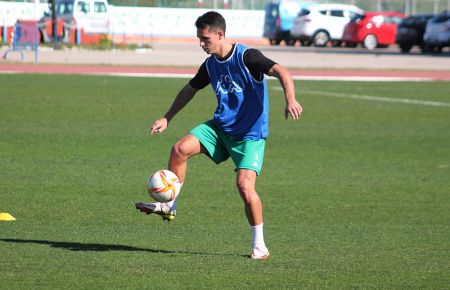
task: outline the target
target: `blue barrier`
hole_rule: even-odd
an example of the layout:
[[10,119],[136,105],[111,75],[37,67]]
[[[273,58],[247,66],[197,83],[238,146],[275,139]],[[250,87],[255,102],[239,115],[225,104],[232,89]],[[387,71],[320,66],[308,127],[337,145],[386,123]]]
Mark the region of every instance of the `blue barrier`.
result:
[[34,50],[35,54],[35,63],[39,62],[38,61],[38,53],[39,37],[39,33],[37,21],[32,21],[18,20],[14,26],[11,36],[11,40],[10,47],[3,55],[3,59],[7,58],[8,53],[13,52],[19,52],[21,55],[22,62],[24,58],[23,50],[28,49]]
[[7,33],[8,29],[6,25],[6,21],[4,21],[4,24],[2,28],[3,32],[2,35],[3,33],[2,37],[3,39],[3,43],[7,43]]

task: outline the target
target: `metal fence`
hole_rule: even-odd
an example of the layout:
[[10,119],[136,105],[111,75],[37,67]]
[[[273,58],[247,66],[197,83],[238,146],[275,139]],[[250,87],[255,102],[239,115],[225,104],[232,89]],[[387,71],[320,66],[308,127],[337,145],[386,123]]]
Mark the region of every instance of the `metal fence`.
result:
[[[367,11],[398,11],[403,12],[408,15],[422,13],[439,13],[445,11],[450,11],[450,0],[291,0],[289,1],[305,2],[332,3],[353,4]],[[200,7],[208,9],[238,9],[263,10],[266,5],[271,2],[279,2],[287,0],[109,0],[110,4],[117,6],[157,7],[174,8],[196,8]],[[8,2],[34,2],[34,0],[24,0],[20,1],[2,0]],[[41,0],[40,3],[47,3],[47,0]]]
[[[367,11],[388,11],[390,10],[403,12],[407,15],[421,13],[439,13],[446,10],[450,12],[450,0],[296,0],[300,2],[335,3],[352,4],[357,6]],[[124,1],[116,0],[109,0],[110,4],[118,6],[135,6],[158,7],[187,8],[195,8],[200,7],[210,9],[222,9],[225,7],[229,9],[240,9],[263,10],[266,5],[271,2],[279,2],[284,0],[196,0],[128,0]]]

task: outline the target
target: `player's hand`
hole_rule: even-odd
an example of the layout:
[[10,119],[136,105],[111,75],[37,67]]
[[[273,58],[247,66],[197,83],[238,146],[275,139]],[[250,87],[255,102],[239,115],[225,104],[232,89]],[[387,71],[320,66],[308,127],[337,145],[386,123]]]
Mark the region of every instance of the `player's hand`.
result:
[[150,134],[152,135],[155,133],[160,133],[164,131],[167,128],[168,124],[167,118],[163,117],[155,121],[150,130]]
[[294,99],[286,104],[285,113],[285,118],[287,119],[289,115],[295,120],[299,119],[303,111],[302,106]]

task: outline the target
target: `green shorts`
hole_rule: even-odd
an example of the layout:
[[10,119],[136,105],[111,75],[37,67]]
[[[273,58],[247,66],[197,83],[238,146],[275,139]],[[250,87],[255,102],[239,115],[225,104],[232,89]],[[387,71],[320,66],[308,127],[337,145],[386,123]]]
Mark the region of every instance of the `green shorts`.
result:
[[249,169],[255,171],[258,176],[262,168],[265,145],[265,139],[255,140],[244,140],[238,141],[227,135],[216,125],[211,121],[207,121],[191,130],[189,133],[196,137],[208,152],[208,156],[217,164],[221,163],[231,157],[236,167],[235,170],[242,169]]

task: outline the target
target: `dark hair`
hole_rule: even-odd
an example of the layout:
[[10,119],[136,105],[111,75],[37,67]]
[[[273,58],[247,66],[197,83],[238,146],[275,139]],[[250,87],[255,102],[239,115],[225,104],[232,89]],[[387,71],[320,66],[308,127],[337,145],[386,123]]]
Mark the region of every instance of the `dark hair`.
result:
[[196,20],[195,25],[198,29],[212,28],[213,29],[220,29],[224,31],[225,33],[226,29],[226,24],[225,20],[223,16],[217,12],[213,11],[210,11],[202,15]]

